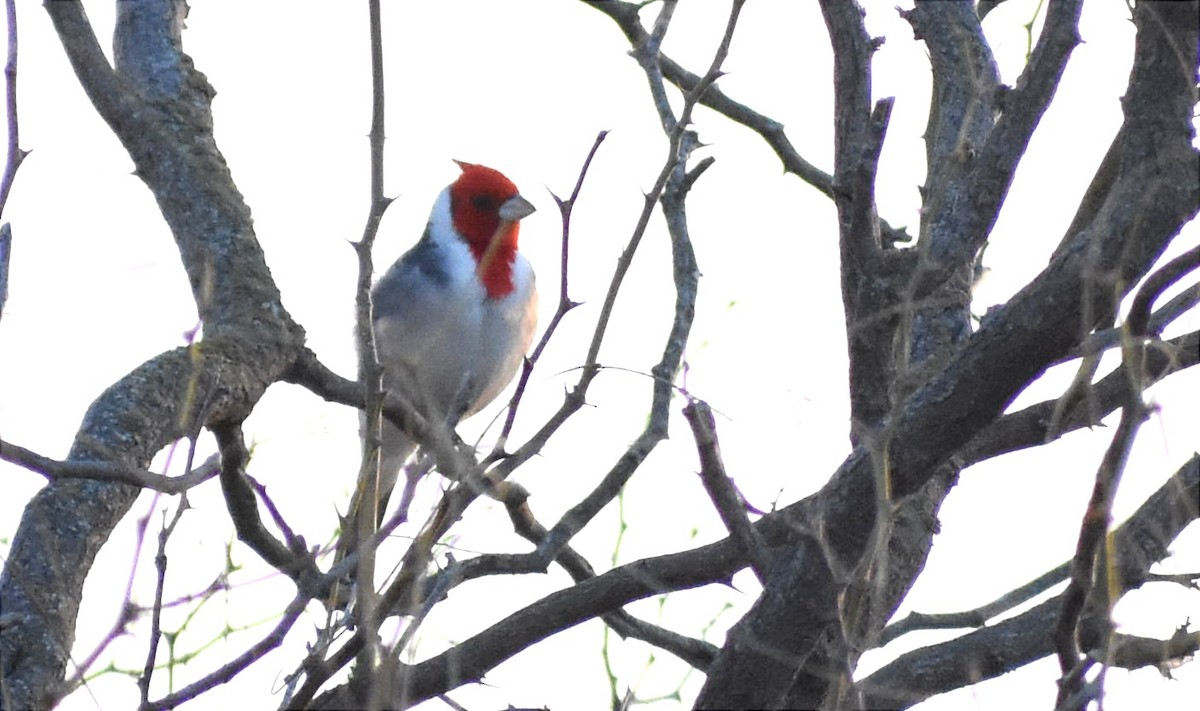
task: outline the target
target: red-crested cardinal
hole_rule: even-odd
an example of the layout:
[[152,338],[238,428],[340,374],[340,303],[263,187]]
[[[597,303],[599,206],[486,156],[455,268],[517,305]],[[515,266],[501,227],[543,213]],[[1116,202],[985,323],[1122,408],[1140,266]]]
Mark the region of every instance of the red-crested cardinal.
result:
[[[450,423],[478,412],[500,394],[513,378],[528,349],[536,324],[537,298],[533,268],[518,250],[519,221],[536,210],[507,177],[492,168],[458,161],[463,173],[437,196],[422,238],[387,271],[373,289],[375,343],[386,392],[394,393],[417,409],[431,425]],[[379,522],[403,465],[416,448],[416,441],[385,420],[382,424],[377,513]],[[353,550],[361,485],[344,520],[341,557]]]

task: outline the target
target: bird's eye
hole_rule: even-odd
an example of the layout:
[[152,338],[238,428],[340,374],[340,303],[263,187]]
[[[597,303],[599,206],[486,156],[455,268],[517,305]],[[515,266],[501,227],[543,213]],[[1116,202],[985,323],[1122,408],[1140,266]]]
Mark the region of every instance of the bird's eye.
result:
[[485,195],[479,195],[471,199],[472,206],[481,211],[494,211],[496,208],[496,202],[492,197]]

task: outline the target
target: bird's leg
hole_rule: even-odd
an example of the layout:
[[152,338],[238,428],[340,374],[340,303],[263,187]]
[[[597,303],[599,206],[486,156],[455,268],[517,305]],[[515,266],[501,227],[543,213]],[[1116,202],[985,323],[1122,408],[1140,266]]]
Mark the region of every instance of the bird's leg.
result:
[[408,509],[415,495],[415,490],[419,481],[433,468],[433,457],[422,448],[417,451],[415,458],[404,467],[405,483],[398,506],[396,515],[402,517],[402,521],[407,521]]

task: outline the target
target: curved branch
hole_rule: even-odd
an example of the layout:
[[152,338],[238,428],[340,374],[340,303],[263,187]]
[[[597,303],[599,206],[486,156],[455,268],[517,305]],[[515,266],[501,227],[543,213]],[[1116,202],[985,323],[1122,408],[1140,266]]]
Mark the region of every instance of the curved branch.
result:
[[[1150,315],[1148,326],[1149,333],[1160,333],[1169,325],[1200,304],[1200,284],[1193,284],[1177,294],[1165,304]],[[1069,358],[1093,356],[1120,345],[1122,333],[1121,328],[1111,328],[1091,334],[1076,350],[1069,354]]]
[[[1007,453],[1045,444],[1075,430],[1096,425],[1102,418],[1115,411],[1128,396],[1130,376],[1123,364],[1094,384],[1055,422],[1054,416],[1059,404],[1058,399],[1047,400],[1001,417],[977,435],[958,453],[964,463],[970,465]],[[1144,375],[1147,387],[1175,373],[1200,364],[1200,331],[1195,331],[1147,348],[1143,356]]]
[[234,331],[242,341],[248,337],[297,343],[304,335],[280,304],[280,297],[254,233],[249,209],[234,184],[227,165],[213,138],[210,102],[215,92],[182,51],[182,3],[172,0],[118,4],[118,24],[114,39],[117,68],[110,67],[78,0],[66,0],[45,5],[72,66],[90,100],[133,159],[136,173],[151,190],[180,250],[207,339]]
[[1200,268],[1200,245],[1176,257],[1148,277],[1138,291],[1131,305],[1126,321],[1126,327],[1134,338],[1141,339],[1150,334],[1157,335],[1157,331],[1150,330],[1153,304],[1164,291],[1188,274]]
[[[1130,375],[1130,385],[1124,402],[1120,421],[1095,477],[1093,492],[1082,521],[1068,586],[1062,595],[1062,603],[1055,629],[1054,642],[1062,674],[1058,694],[1058,707],[1083,709],[1088,704],[1074,699],[1083,696],[1085,679],[1074,671],[1081,664],[1079,642],[1085,605],[1095,586],[1096,564],[1105,565],[1107,560],[1099,560],[1098,552],[1107,544],[1108,529],[1111,523],[1113,502],[1136,434],[1148,410],[1143,400],[1143,355],[1141,351],[1153,303],[1165,289],[1199,265],[1200,247],[1196,247],[1174,259],[1147,279],[1134,298],[1125,325],[1127,332],[1123,349],[1123,362]],[[1116,601],[1110,599],[1103,612],[1104,623],[1111,625],[1112,606]]]
[[[98,462],[124,469],[146,469],[155,453],[175,439],[193,435],[200,425],[241,421],[296,356],[305,334],[284,309],[254,234],[250,214],[212,137],[211,89],[181,50],[183,3],[170,0],[119,3],[115,43],[118,70],[108,64],[79,2],[66,0],[44,4],[71,64],[92,103],[129,152],[137,174],[152,191],[176,241],[204,327],[205,342],[163,353],[134,370],[99,396],[85,416],[69,456],[69,462]],[[0,608],[23,616],[23,625],[0,632],[1,672],[14,708],[40,707],[55,696],[73,640],[83,583],[96,555],[141,490],[126,484],[64,479],[45,486],[27,505],[0,582]]]
[[[932,696],[998,676],[1053,653],[1052,631],[1056,626],[1062,606],[1062,595],[1058,595],[1021,614],[946,642],[906,653],[860,682],[864,708],[906,708]],[[1170,543],[1200,515],[1200,457],[1193,456],[1124,523],[1114,531],[1120,589],[1126,591],[1140,587],[1148,578],[1150,567],[1167,556]],[[1104,626],[1093,622],[1085,631],[1084,644],[1090,649],[1100,646],[1107,635]]]

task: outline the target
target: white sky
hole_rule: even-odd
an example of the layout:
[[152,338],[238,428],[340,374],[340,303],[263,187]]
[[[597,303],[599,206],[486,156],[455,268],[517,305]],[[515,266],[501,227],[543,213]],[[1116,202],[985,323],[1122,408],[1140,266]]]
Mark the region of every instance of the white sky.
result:
[[[571,297],[585,304],[567,317],[532,380],[514,435],[518,442],[558,406],[563,388],[574,382],[613,266],[666,150],[639,71],[615,26],[581,3],[530,0],[525,3],[463,2],[384,4],[388,94],[387,193],[399,196],[384,220],[376,257],[381,269],[419,237],[433,197],[456,173],[452,157],[502,168],[541,210],[522,229],[522,246],[539,271],[545,324],[556,298],[559,221],[545,187],[565,196],[597,131],[610,129],[573,218]],[[19,4],[21,146],[33,151],[21,169],[4,217],[15,228],[9,299],[0,328],[0,431],[5,439],[57,458],[65,455],[82,414],[100,391],[147,358],[181,343],[196,315],[173,242],[128,157],[85,99],[40,6]],[[777,159],[750,132],[700,109],[696,125],[716,162],[692,192],[690,221],[703,278],[685,385],[716,408],[726,466],[754,505],[786,504],[819,488],[847,453],[844,340],[837,282],[836,222],[832,204],[781,170]],[[184,45],[216,88],[217,139],[254,214],[256,229],[285,302],[326,364],[352,375],[353,259],[347,240],[358,238],[366,215],[369,84],[365,10],[318,3],[225,3],[196,0]],[[1109,430],[1103,428],[969,470],[947,502],[929,566],[901,610],[952,611],[980,605],[1066,559]],[[981,289],[979,309],[1005,299],[1043,267],[1118,125],[1134,32],[1124,3],[1088,3],[1068,74],[1023,163],[987,253],[991,273]],[[825,170],[832,164],[831,64],[824,26],[815,3],[748,2],[720,85],[728,94],[783,122],[801,154]],[[356,472],[356,415],[293,388],[273,387],[246,426],[257,447],[251,470],[310,543],[331,534]],[[547,525],[595,484],[644,424],[650,388],[646,377],[613,369],[592,385],[590,404],[516,479],[534,493],[533,510]],[[898,96],[880,171],[879,205],[888,221],[916,229],[929,87],[925,48],[883,0],[867,3],[869,27],[888,39],[873,65],[876,96]],[[723,530],[697,480],[694,450],[676,404],[672,432],[626,489],[621,563],[717,539]],[[607,698],[598,622],[559,635],[488,674],[488,684],[451,694],[469,707],[534,704],[560,708],[604,708]],[[600,362],[644,373],[659,359],[672,305],[669,246],[657,221],[644,242],[618,306]],[[1196,448],[1198,377],[1193,372],[1150,394],[1162,409],[1144,428],[1118,499],[1122,519]],[[557,569],[547,576],[464,585],[428,621],[417,653],[424,658],[568,581]],[[232,532],[214,481],[196,492],[171,545],[170,583],[176,596],[205,586],[221,569]],[[100,555],[85,594],[76,653],[85,656],[113,623],[133,554],[133,519],[168,505],[146,493]],[[685,592],[631,606],[632,612],[689,634],[716,617],[707,638],[715,642],[753,599],[754,582],[741,574],[735,587]],[[290,583],[272,577],[208,603],[178,645],[194,650],[229,626],[271,618],[291,596]],[[926,702],[923,709],[1046,707],[1052,703],[1057,667],[1048,660],[1002,678]],[[1109,709],[1179,706],[1200,694],[1200,678],[1191,664],[1166,684],[1152,670],[1109,675]],[[309,629],[302,620],[282,650],[191,707],[208,708],[253,698],[274,706],[273,692],[301,658]],[[1163,636],[1200,610],[1200,594],[1157,585],[1130,596],[1116,614],[1130,632]],[[698,71],[707,65],[723,27],[726,3],[682,3],[665,46],[669,55]],[[650,666],[638,643],[616,643],[617,669],[642,698],[671,693],[685,668],[665,653]],[[1011,0],[988,18],[987,27],[1007,82],[1019,73],[1033,2]],[[477,550],[525,551],[498,505],[482,501],[470,510],[458,557]],[[0,536],[12,536],[25,501],[43,484],[35,474],[1,463]],[[128,708],[137,702],[134,679],[108,674],[65,702],[63,709]],[[575,542],[598,568],[612,558],[619,514],[610,507]],[[266,633],[261,627],[228,638],[180,672],[179,684],[197,678]],[[1172,570],[1200,569],[1200,546],[1194,526],[1181,542]],[[109,651],[123,669],[142,666],[142,640],[123,638]],[[261,580],[268,571],[239,544],[237,581]],[[112,33],[111,3],[86,4],[103,44]],[[1031,389],[1017,405],[1056,396],[1068,370]],[[137,602],[150,602],[153,550],[139,561]],[[682,683],[683,704],[692,700],[703,678],[694,673]],[[475,435],[488,424],[486,412],[462,428]],[[903,639],[893,647],[930,643],[933,633]],[[1197,243],[1193,224],[1173,253]],[[1197,328],[1194,313],[1167,335]],[[422,489],[426,504],[437,494],[435,477]],[[860,671],[887,660],[870,654]]]

